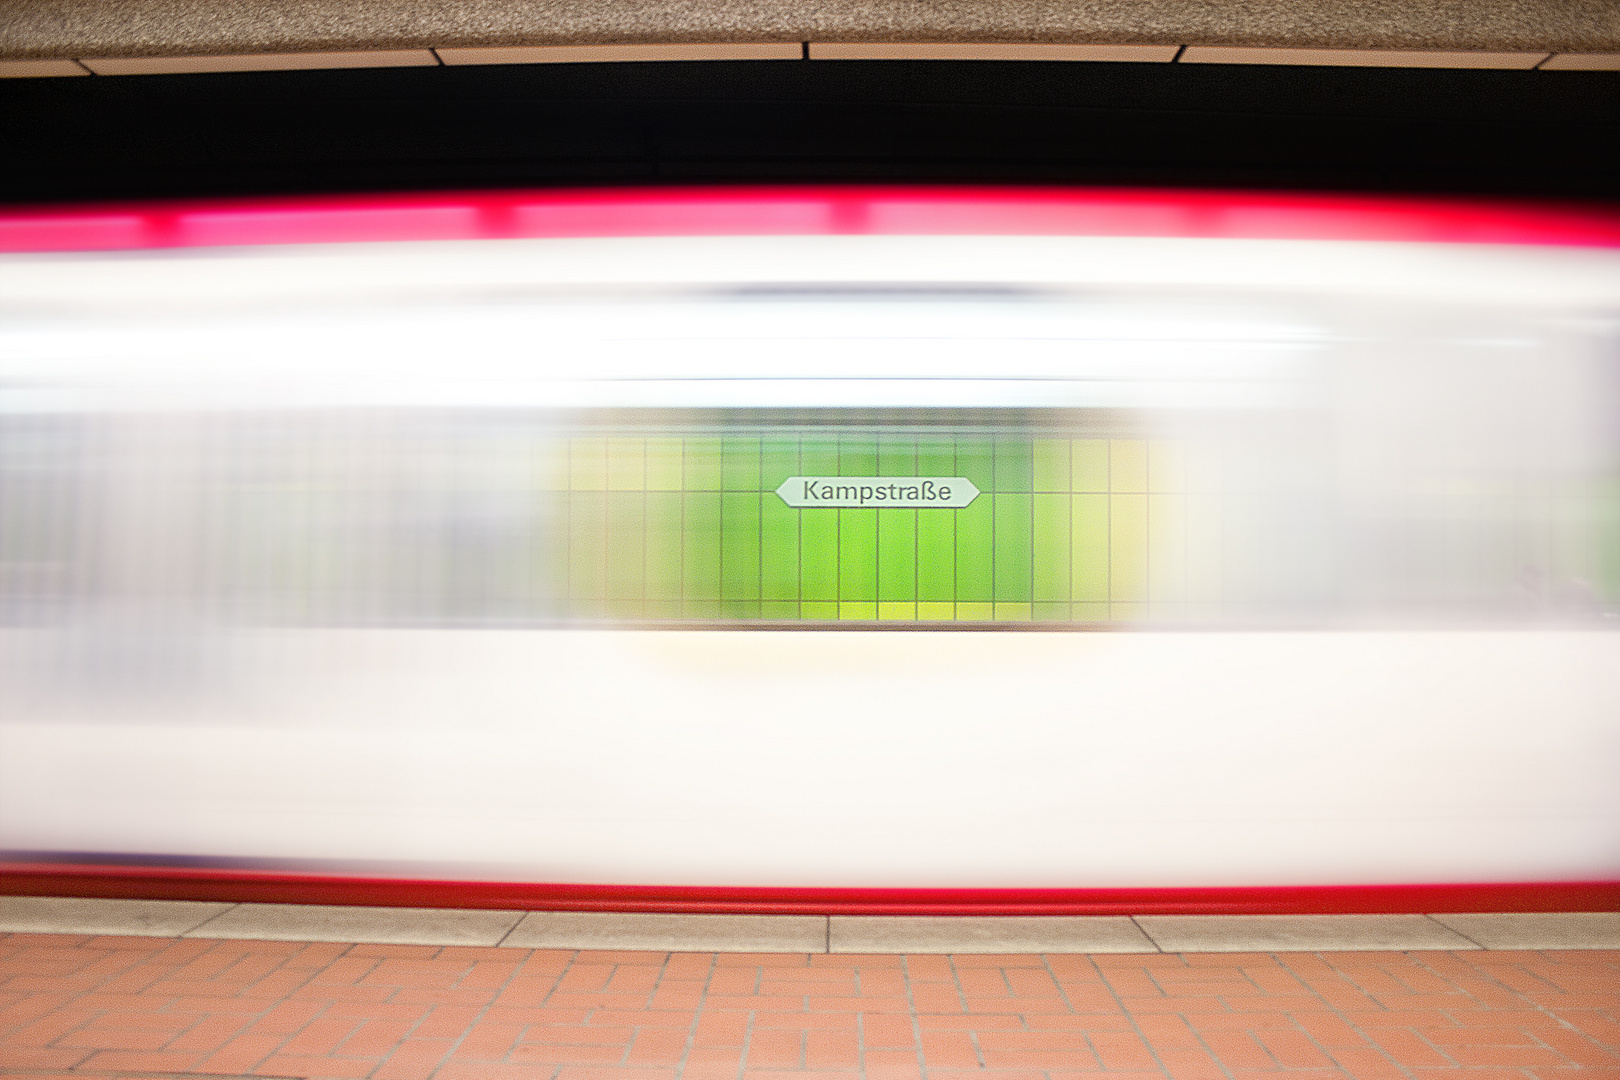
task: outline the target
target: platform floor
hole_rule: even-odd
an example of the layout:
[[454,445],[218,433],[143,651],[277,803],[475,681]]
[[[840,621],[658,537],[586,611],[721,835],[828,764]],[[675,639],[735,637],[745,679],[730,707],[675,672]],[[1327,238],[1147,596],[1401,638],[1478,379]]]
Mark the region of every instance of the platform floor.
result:
[[[1620,915],[1166,917],[1113,920],[865,920],[840,938],[838,919],[766,925],[713,916],[560,918],[548,913],[327,909],[279,910],[280,906],[6,898],[0,905],[0,937],[0,1076],[36,1078],[369,1078],[381,1080],[1079,1080],[1083,1077],[1188,1080],[1451,1080],[1616,1080],[1620,1069]],[[710,939],[711,949],[569,948],[535,942],[584,934],[599,940]],[[803,935],[819,928],[820,946],[740,953],[749,935]],[[1045,942],[1053,949],[992,951],[1012,940]],[[415,945],[364,940],[415,936]]]

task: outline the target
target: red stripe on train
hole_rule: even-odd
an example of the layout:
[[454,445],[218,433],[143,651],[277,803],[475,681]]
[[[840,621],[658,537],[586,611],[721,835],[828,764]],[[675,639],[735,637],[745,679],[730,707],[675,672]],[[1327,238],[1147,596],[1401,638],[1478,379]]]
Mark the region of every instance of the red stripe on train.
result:
[[1475,199],[1127,189],[819,186],[783,187],[473,192],[37,206],[0,212],[0,252],[42,252],[277,244],[531,238],[779,235],[1036,235],[1346,240],[1620,247],[1620,212],[1610,205]]
[[1018,915],[1394,913],[1545,911],[1620,911],[1620,881],[1155,888],[1010,889],[818,888],[566,884],[408,879],[235,870],[137,866],[0,863],[0,895],[24,895],[416,907],[641,912],[852,915]]

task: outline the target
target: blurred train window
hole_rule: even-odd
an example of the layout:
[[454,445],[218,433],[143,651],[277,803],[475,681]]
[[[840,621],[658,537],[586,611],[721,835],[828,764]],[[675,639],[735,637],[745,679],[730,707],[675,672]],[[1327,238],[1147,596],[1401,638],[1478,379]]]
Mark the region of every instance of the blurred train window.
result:
[[[4,255],[0,268],[0,613],[11,624],[162,611],[188,619],[277,624],[524,625],[1219,626],[1614,619],[1620,600],[1620,256],[1605,248],[1180,238],[796,236],[442,241]],[[982,493],[961,509],[792,507],[775,493],[789,476],[965,477]]]

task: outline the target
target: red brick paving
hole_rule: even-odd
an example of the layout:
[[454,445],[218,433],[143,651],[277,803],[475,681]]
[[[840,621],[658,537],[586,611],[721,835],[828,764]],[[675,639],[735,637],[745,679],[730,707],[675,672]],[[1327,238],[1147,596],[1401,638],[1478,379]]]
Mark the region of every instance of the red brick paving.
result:
[[0,1076],[93,1080],[239,1076],[397,1080],[1310,1080],[1620,1080],[1620,951],[940,956],[671,954],[12,934],[0,936]]

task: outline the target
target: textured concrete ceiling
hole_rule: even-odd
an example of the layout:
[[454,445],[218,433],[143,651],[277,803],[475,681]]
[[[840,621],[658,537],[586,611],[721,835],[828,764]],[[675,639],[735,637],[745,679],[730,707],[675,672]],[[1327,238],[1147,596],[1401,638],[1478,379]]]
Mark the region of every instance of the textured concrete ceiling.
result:
[[816,4],[779,0],[0,0],[0,58],[217,54],[535,44],[777,41],[968,41],[1242,45],[1340,48],[1603,52],[1620,51],[1620,0],[817,0]]

